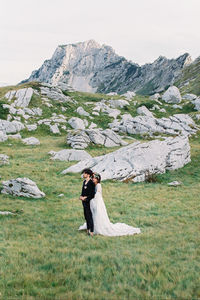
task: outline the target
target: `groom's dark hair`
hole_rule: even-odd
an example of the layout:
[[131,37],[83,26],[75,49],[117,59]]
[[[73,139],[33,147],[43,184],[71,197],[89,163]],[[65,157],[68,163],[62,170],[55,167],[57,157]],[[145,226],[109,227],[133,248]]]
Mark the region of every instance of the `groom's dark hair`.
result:
[[81,174],[85,173],[90,175],[92,178],[93,172],[91,169],[87,168],[86,168],[82,170]]

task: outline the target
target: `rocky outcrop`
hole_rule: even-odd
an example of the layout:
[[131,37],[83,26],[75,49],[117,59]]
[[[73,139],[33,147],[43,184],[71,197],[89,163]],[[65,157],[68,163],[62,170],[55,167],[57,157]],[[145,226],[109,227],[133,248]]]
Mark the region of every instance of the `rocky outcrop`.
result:
[[40,191],[35,182],[31,180],[28,178],[15,178],[17,179],[12,179],[7,181],[3,181],[2,184],[3,184],[3,188],[1,191],[1,193],[5,194],[9,194],[15,196],[19,196],[31,198],[40,198],[45,196],[45,193],[41,192],[43,191]]
[[67,136],[67,144],[69,144],[72,148],[77,149],[84,149],[88,147],[90,143],[92,143],[98,145],[102,145],[106,147],[114,147],[122,145],[126,145],[127,143],[122,140],[121,137],[111,130],[109,129],[104,130],[96,129],[89,129],[87,130],[78,131],[70,132]]
[[[45,86],[43,86],[39,89],[41,90],[41,95],[46,96],[48,98],[52,99],[52,100],[66,103],[67,102],[74,102],[69,96],[65,96],[60,88],[49,85]],[[44,82],[46,82],[45,80]]]
[[52,160],[69,161],[79,161],[87,159],[91,159],[92,157],[87,152],[83,150],[65,149],[57,152],[53,151],[51,151],[48,153],[52,156],[51,158]]
[[[92,40],[84,42],[58,46],[50,60],[46,60],[38,70],[32,72],[31,76],[26,81],[38,81],[60,86],[61,85],[71,86],[74,90],[89,92],[100,92],[105,93],[114,92],[120,94],[126,93],[127,91],[136,92],[144,94],[154,94],[152,93],[163,91],[165,87],[171,85],[180,73],[184,66],[192,61],[187,53],[175,59],[170,59],[160,56],[157,60],[150,64],[146,64],[141,66],[125,59],[124,57],[117,55],[111,47],[105,45],[101,45]],[[126,97],[133,97],[129,95]]]
[[136,142],[111,153],[105,155],[82,161],[75,165],[68,168],[61,173],[66,174],[70,172],[75,173],[80,172],[85,168],[92,168],[93,171],[101,174],[102,180],[111,179],[124,180],[129,179],[135,182],[143,181],[148,178],[151,174],[155,174],[164,173],[168,170],[174,170],[182,167],[186,164],[190,162],[190,145],[187,137],[178,137],[174,138],[170,137],[162,141],[156,140],[145,143]]
[[148,134],[151,136],[156,133],[174,135],[178,135],[180,134],[188,136],[195,134],[198,129],[195,123],[189,115],[183,114],[176,114],[168,118],[160,118],[160,119],[150,116],[141,116],[131,117],[129,114],[129,117],[125,117],[120,121],[115,121],[109,124],[110,128],[115,131],[124,132],[130,134]]
[[14,100],[14,106],[17,107],[28,107],[29,104],[31,100],[33,93],[33,89],[31,88],[22,88],[24,89],[14,90],[10,91],[5,94],[5,98],[10,102],[14,99],[13,98],[17,100]]
[[0,132],[3,132],[5,134],[12,133],[16,133],[25,128],[25,127],[21,122],[17,121],[12,121],[12,122],[5,120],[1,120],[0,118]]

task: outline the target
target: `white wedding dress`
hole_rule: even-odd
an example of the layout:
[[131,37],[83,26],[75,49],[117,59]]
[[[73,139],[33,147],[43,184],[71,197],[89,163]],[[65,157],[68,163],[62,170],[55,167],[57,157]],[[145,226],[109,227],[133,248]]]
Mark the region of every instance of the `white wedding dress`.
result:
[[[103,200],[101,184],[99,183],[98,183],[95,188],[96,192],[95,191],[95,196],[90,202],[90,207],[92,212],[94,225],[94,234],[99,234],[105,236],[115,236],[132,235],[141,233],[140,228],[135,228],[124,223],[114,223],[116,224],[111,223],[107,214],[107,211]],[[83,225],[79,227],[79,230],[83,230],[87,229],[86,223],[83,224]]]

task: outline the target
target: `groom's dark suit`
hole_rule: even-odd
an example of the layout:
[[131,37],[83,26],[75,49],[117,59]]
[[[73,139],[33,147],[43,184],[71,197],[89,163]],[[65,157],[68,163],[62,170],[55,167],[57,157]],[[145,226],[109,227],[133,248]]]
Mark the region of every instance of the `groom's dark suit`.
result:
[[92,180],[90,179],[86,184],[86,180],[84,180],[82,188],[82,191],[81,196],[85,196],[88,197],[84,200],[86,201],[82,201],[84,212],[85,219],[87,224],[87,229],[91,231],[89,232],[93,232],[94,231],[94,227],[92,213],[90,207],[90,200],[94,198],[95,192],[95,186]]

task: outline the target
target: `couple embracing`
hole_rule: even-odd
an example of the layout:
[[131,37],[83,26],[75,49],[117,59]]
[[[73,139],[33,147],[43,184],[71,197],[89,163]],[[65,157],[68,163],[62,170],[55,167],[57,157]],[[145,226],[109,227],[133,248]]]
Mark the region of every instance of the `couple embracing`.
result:
[[90,169],[84,169],[82,172],[84,180],[83,182],[82,191],[80,198],[83,204],[84,216],[86,221],[83,225],[79,227],[79,230],[87,230],[87,234],[91,236],[98,234],[106,236],[118,236],[139,234],[141,232],[139,228],[135,228],[124,223],[116,223],[114,224],[110,222],[104,202],[102,195],[101,178],[100,174],[95,173]]

